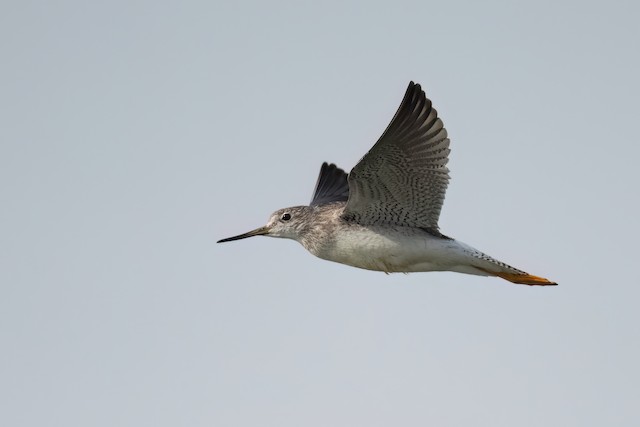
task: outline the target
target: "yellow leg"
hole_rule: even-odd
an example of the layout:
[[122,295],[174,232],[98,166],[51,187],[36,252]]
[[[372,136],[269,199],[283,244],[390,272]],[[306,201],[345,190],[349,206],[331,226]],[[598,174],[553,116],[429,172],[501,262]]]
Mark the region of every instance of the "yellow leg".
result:
[[498,273],[492,273],[498,276],[513,283],[519,284],[534,285],[542,285],[540,286],[549,285],[557,285],[557,283],[549,281],[548,279],[532,275],[526,274],[499,273]]

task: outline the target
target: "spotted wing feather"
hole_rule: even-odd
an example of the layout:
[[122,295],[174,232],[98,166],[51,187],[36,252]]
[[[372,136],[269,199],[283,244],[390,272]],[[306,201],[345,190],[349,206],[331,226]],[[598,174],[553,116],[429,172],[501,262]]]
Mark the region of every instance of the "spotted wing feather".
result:
[[423,228],[438,231],[438,221],[449,179],[448,168],[449,141],[447,133],[430,100],[426,97],[419,84],[411,82],[393,119],[378,141],[353,169],[348,176],[349,188],[349,197],[343,216],[347,220],[357,221],[362,224],[391,224]]

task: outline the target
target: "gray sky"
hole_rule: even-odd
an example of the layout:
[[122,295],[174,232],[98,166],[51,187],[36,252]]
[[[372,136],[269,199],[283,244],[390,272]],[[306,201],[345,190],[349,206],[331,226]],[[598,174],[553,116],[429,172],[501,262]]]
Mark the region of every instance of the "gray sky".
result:
[[[7,426],[593,426],[638,424],[640,337],[638,254],[638,131],[640,85],[638,7],[634,2],[305,2],[49,2],[13,1],[0,6],[0,344],[0,425]],[[421,83],[443,119],[451,138],[451,181],[440,223],[442,231],[517,267],[561,283],[556,288],[531,288],[496,279],[445,273],[385,275],[318,260],[293,241],[259,238],[216,246],[215,240],[262,226],[274,209],[309,202],[321,161],[331,161],[349,170],[377,139],[395,112],[409,80]]]

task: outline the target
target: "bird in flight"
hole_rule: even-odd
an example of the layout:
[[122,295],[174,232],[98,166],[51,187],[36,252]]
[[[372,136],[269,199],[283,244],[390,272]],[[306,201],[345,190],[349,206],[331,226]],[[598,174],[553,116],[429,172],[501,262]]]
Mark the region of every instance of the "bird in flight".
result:
[[322,163],[310,206],[297,206],[277,210],[270,217],[266,225],[246,233],[217,241],[221,243],[256,236],[266,236],[292,239],[301,243],[309,252],[320,258],[360,268],[388,273],[411,272],[448,271],[483,276],[497,276],[517,284],[536,285],[557,285],[548,279],[532,275],[503,263],[464,243],[442,234],[439,229],[438,222],[449,179],[448,160],[450,140],[443,123],[419,84],[410,82],[399,108],[383,134],[371,149],[348,174],[334,164]]

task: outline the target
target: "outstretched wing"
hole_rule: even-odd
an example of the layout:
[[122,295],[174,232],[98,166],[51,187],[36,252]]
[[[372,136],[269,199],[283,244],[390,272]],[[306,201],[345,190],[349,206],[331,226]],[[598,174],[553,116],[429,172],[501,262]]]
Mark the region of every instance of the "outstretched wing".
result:
[[320,172],[310,205],[314,206],[336,201],[347,201],[349,196],[349,186],[347,180],[347,174],[341,169],[334,164],[329,164],[325,161],[321,167]]
[[342,217],[348,220],[352,220],[362,224],[393,224],[438,230],[438,221],[449,179],[448,168],[449,140],[445,129],[430,101],[426,97],[419,84],[410,83],[399,108],[391,122],[378,141],[353,169],[348,176],[349,188],[349,199]]

